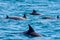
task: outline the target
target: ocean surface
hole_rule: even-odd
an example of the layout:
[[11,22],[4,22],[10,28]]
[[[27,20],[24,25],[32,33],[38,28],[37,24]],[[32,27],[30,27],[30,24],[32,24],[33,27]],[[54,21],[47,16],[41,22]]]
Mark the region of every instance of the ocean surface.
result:
[[[56,19],[56,16],[59,15],[60,17],[60,0],[0,0],[0,40],[60,40],[60,19]],[[28,31],[28,24],[30,24],[35,31],[36,32],[41,35],[43,36],[39,37],[34,37],[34,38],[26,36],[22,34],[19,33],[26,31],[27,29]],[[17,20],[9,19],[5,19],[6,17],[6,15],[11,16],[17,16],[22,17],[25,13],[27,17],[27,19],[25,20]],[[54,19],[41,19],[43,16],[40,15],[36,16],[28,14],[31,13],[33,9],[37,11],[39,14],[43,14],[45,16],[49,16],[53,18]]]

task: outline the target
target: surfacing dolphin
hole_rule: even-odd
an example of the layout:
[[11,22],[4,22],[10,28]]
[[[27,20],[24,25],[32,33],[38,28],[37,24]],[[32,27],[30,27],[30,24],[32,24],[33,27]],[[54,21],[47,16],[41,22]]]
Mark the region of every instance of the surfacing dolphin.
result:
[[51,19],[51,17],[47,16],[43,17],[41,18],[43,19]]
[[40,35],[34,31],[34,30],[28,23],[29,29],[28,30],[23,32],[23,34],[28,35],[34,37],[40,37],[42,35]]
[[9,17],[7,14],[6,19],[10,19],[19,20],[25,20],[26,18],[26,16],[25,13],[23,17],[14,16],[10,17]]
[[36,10],[33,10],[33,12],[29,14],[32,15],[42,15],[38,13],[37,14]]

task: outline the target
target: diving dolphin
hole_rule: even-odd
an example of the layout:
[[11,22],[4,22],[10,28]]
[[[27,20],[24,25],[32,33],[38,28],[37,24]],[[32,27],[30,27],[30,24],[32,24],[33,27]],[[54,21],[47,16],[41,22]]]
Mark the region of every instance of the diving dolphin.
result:
[[33,12],[29,14],[32,15],[40,15],[42,14],[38,14],[35,9],[34,11],[33,9]]
[[25,13],[23,17],[19,17],[15,16],[9,17],[7,14],[6,19],[10,19],[19,20],[25,20],[26,18],[26,16]]
[[40,37],[40,35],[34,31],[34,30],[28,23],[29,29],[29,30],[23,32],[23,34],[24,34],[34,37]]

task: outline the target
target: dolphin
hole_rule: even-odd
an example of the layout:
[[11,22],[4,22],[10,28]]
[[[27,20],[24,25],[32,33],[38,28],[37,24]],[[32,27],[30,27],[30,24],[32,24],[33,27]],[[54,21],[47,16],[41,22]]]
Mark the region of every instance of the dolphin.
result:
[[23,32],[23,34],[28,35],[34,37],[40,37],[40,35],[34,31],[35,30],[31,27],[32,26],[28,24],[29,28],[28,30]]
[[47,16],[43,17],[41,18],[43,19],[51,19],[51,17]]
[[6,19],[10,19],[19,20],[25,20],[26,18],[26,16],[25,13],[23,17],[19,17],[15,16],[10,17],[7,15],[6,14]]
[[34,11],[33,9],[33,12],[29,14],[32,15],[40,15],[42,14],[38,14],[35,9]]

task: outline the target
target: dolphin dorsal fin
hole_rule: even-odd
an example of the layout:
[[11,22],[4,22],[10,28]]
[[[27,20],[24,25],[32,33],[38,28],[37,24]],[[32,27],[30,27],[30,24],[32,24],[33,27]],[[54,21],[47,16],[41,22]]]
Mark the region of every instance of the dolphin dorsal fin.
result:
[[59,16],[57,14],[57,19],[59,19]]
[[6,14],[6,18],[9,18],[8,14],[7,16]]
[[36,12],[36,10],[33,10],[34,15]]
[[31,26],[31,25],[28,24],[29,28],[28,32],[29,31],[30,32],[34,32],[34,30]]
[[26,15],[24,14],[23,18],[26,18]]

